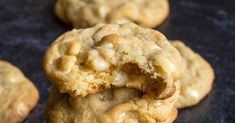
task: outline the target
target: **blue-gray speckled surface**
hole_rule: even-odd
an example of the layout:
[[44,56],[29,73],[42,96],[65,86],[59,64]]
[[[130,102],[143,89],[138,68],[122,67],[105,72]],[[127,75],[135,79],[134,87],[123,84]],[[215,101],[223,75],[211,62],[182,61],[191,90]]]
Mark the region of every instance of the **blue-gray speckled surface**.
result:
[[[210,62],[216,71],[216,78],[213,90],[199,105],[181,111],[177,120],[176,123],[234,123],[235,121],[235,39],[235,0],[171,0],[171,14],[165,23],[158,28],[162,32],[170,39],[181,39]],[[42,60],[43,54],[48,45],[58,36],[67,30],[72,28],[60,22],[53,14],[53,5],[56,0],[0,0],[0,58],[11,62],[21,68],[27,77],[29,77],[36,85],[40,90],[41,98],[39,104],[31,113],[25,122],[26,123],[42,123],[43,115],[43,107],[48,94],[47,88],[51,85],[43,73],[42,68]]]

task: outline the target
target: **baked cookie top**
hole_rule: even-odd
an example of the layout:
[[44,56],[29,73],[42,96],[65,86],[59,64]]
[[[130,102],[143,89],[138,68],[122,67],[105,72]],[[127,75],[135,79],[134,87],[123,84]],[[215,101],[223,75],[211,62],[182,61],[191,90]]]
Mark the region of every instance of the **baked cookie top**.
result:
[[178,52],[168,41],[163,34],[155,30],[144,28],[131,23],[127,24],[110,24],[102,25],[104,24],[97,25],[91,28],[77,30],[75,29],[64,34],[57,39],[46,51],[44,59],[44,68],[45,72],[51,81],[59,88],[61,92],[68,92],[70,95],[75,96],[79,95],[84,96],[93,93],[99,92],[108,88],[117,87],[126,87],[138,89],[149,94],[159,99],[167,98],[173,94],[175,90],[175,88],[173,83],[179,79],[180,73],[180,66],[181,58]]
[[147,27],[154,27],[162,23],[164,19],[168,16],[169,12],[169,5],[168,0],[58,0],[55,6],[55,12],[58,17],[65,22],[70,23],[74,26],[73,27],[79,28],[84,27],[89,27],[99,23],[120,23],[133,22],[139,25],[141,25]]
[[23,121],[27,116],[30,111],[36,104],[39,98],[39,94],[37,90],[30,80],[28,80],[18,68],[5,61],[0,60],[0,98],[1,96],[0,103],[0,117],[1,123],[17,123]]
[[176,104],[177,107],[180,108],[188,107],[196,104],[201,100],[209,93],[212,88],[212,86],[214,78],[214,72],[212,68],[208,62],[198,54],[196,53],[184,44],[183,42],[179,41],[173,41],[172,44],[180,53],[182,57],[182,76],[180,82],[181,80],[181,90],[179,99]]
[[177,90],[175,94],[171,97],[167,99],[163,100],[156,100],[151,98],[147,95],[138,90],[134,89],[126,88],[116,88],[93,94],[88,95],[85,97],[78,96],[76,97],[71,97],[67,94],[61,94],[56,88],[52,88],[51,93],[46,105],[45,115],[46,117],[45,119],[47,123],[136,123],[134,122],[143,123],[171,123],[175,119],[177,115],[177,111],[174,107],[175,100],[177,101],[179,93],[179,87],[180,86],[176,85]]

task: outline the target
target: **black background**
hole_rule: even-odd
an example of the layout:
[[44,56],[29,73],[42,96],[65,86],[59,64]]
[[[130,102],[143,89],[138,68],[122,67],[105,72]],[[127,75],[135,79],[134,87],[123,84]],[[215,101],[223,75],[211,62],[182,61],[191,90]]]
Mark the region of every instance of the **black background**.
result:
[[[158,29],[170,39],[178,39],[182,40],[194,50],[199,53],[211,63],[215,70],[216,74],[216,79],[214,83],[213,90],[199,105],[181,111],[175,123],[235,123],[235,117],[235,54],[235,0],[170,0],[171,7],[171,11],[170,15],[164,24],[161,25]],[[56,0],[0,0],[0,58],[8,61],[16,65],[21,68],[25,75],[31,79],[40,90],[41,99],[39,103],[26,120],[25,123],[42,123],[43,119],[43,110],[45,101],[48,95],[48,88],[50,85],[42,70],[42,60],[44,52],[50,43],[57,37],[64,32],[71,29],[71,27],[60,22],[55,16],[53,12],[53,7]]]

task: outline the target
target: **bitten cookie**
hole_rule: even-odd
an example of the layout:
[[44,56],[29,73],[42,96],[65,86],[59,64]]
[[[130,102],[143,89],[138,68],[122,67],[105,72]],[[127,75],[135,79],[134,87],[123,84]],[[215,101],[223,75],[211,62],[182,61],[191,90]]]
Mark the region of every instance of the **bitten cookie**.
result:
[[177,84],[176,87],[177,89],[175,94],[171,97],[167,99],[163,100],[158,100],[152,99],[147,95],[138,90],[126,88],[120,88],[110,89],[99,93],[87,95],[86,97],[76,96],[78,97],[71,97],[67,94],[61,94],[56,88],[52,88],[52,90],[48,101],[47,102],[45,113],[45,117],[46,123],[138,123],[172,123],[175,119],[177,115],[177,110],[174,106],[175,101],[177,101],[179,93],[179,87]]
[[1,96],[0,103],[0,122],[3,123],[19,123],[23,121],[27,116],[31,109],[35,106],[38,101],[39,97],[39,94],[37,90],[30,80],[28,80],[18,68],[14,66],[7,62],[0,60],[0,98]]
[[75,28],[89,27],[99,23],[120,23],[133,22],[139,25],[141,25],[147,27],[154,27],[162,23],[168,15],[169,13],[169,5],[168,0],[58,0],[55,6],[55,12],[58,17],[62,20],[67,23],[71,23]]
[[214,78],[214,72],[212,68],[208,62],[198,54],[193,51],[182,42],[180,41],[173,41],[172,44],[180,53],[182,57],[182,76],[180,82],[181,80],[181,90],[179,99],[176,104],[176,107],[181,108],[187,107],[195,105],[201,100],[211,91]]
[[131,23],[128,24],[107,24],[105,25],[101,24],[90,28],[77,30],[75,29],[64,34],[57,39],[46,51],[44,59],[44,69],[47,76],[57,87],[62,92],[68,92],[70,95],[75,96],[79,95],[84,96],[93,93],[99,92],[106,89],[116,87],[125,87],[138,89],[149,94],[158,99],[163,99],[171,96],[176,91],[173,83],[179,79],[181,70],[180,68],[181,58],[178,52],[168,41],[163,34],[154,30],[141,27]]

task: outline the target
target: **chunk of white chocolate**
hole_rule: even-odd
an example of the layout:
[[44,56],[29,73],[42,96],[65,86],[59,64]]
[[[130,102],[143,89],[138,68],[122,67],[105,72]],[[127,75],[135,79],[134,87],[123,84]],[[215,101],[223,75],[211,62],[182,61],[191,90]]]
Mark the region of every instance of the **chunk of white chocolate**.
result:
[[97,71],[102,71],[106,70],[109,66],[109,64],[103,60],[94,60],[92,64],[94,69]]
[[92,69],[96,71],[103,71],[108,69],[109,67],[110,66],[108,62],[107,62],[102,58],[97,50],[91,50],[88,54],[88,58],[86,64]]
[[72,67],[75,63],[76,61],[76,57],[74,56],[70,56],[66,55],[62,57],[61,57],[59,65],[59,69],[64,72],[66,72],[70,71]]
[[188,88],[187,91],[187,92],[190,96],[192,98],[196,100],[199,98],[198,90],[197,92],[196,90],[192,88]]
[[71,42],[69,42],[67,52],[68,55],[76,55],[79,53],[81,46],[81,42],[79,40],[75,40]]
[[26,115],[28,111],[27,110],[27,106],[23,103],[19,103],[15,106],[17,107],[16,110],[17,113],[22,116]]
[[101,55],[107,60],[109,60],[113,58],[115,54],[115,51],[113,49],[101,47],[98,47],[97,50],[99,51],[100,55]]
[[98,11],[97,11],[99,16],[103,18],[106,16],[109,10],[110,9],[106,6],[103,5],[98,7]]

